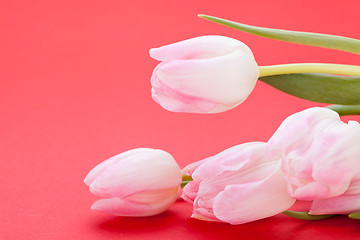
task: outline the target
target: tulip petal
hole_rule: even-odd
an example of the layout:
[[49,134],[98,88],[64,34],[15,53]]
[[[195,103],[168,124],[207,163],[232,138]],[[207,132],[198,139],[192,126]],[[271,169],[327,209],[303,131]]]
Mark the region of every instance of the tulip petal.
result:
[[[259,75],[259,71],[256,62],[250,59],[248,55],[242,51],[238,50],[227,54],[212,58],[185,60],[174,60],[161,65],[157,70],[156,74],[159,79],[172,89],[176,89],[186,95],[193,96],[215,102],[219,102],[230,105],[239,104],[250,94],[254,87],[257,79]],[[226,78],[226,82],[221,80]]]
[[360,210],[360,195],[342,195],[340,196],[327,199],[318,200],[314,201],[312,205],[309,213],[314,215],[331,214],[349,214]]
[[307,201],[311,201],[324,198],[331,197],[335,195],[339,195],[346,191],[346,190],[350,183],[333,186],[332,186],[318,182],[314,181],[316,182],[311,182],[306,184],[303,186],[299,187],[289,190],[290,195],[295,198],[299,200]]
[[313,174],[314,178],[324,182],[327,182],[332,185],[341,182],[346,183],[355,177],[360,171],[359,164],[360,148],[356,147],[350,147],[355,143],[360,142],[360,126],[358,122],[350,121],[347,125],[339,120],[338,126],[329,129],[325,132],[314,139],[314,143],[310,151],[314,153],[311,155],[317,159],[317,165],[314,166]]
[[[267,154],[276,155],[280,155],[282,151],[288,147],[292,147],[299,139],[302,139],[306,136],[311,133],[312,128],[319,122],[327,119],[340,120],[339,115],[335,112],[327,108],[313,107],[291,115],[282,122],[280,126],[269,140],[267,147]],[[303,150],[307,147],[302,143]]]
[[193,204],[194,200],[196,199],[199,188],[199,182],[193,181],[191,181],[183,188],[182,195],[181,197],[186,201],[192,204]]
[[[220,221],[214,214],[213,210],[212,209],[212,205],[213,199],[209,199],[208,201],[202,201],[198,198],[196,198],[193,205],[193,212],[191,216],[193,218],[200,219],[198,220],[215,221]],[[203,205],[206,204],[208,205]]]
[[108,168],[111,168],[113,163],[117,161],[120,161],[131,155],[136,154],[142,153],[145,150],[142,148],[139,148],[135,149],[129,150],[117,155],[110,158],[102,162],[93,168],[88,174],[84,180],[85,184],[89,186],[93,182],[95,178],[99,176],[101,172]]
[[157,75],[153,75],[151,81],[153,86],[151,90],[152,98],[160,105],[165,109],[170,111],[177,112],[207,113],[213,113],[225,111],[229,109],[230,107],[225,106],[216,102],[211,101],[201,98],[193,96],[187,95],[175,89],[171,88],[158,79]]
[[208,218],[203,215],[206,215],[206,213],[198,213],[194,212],[191,216],[193,218],[204,221],[217,222],[221,222],[220,220],[213,218]]
[[161,199],[161,201],[150,203],[152,202],[140,202],[132,201],[128,199],[123,199],[116,197],[111,198],[107,199],[103,199],[96,201],[93,205],[91,209],[114,215],[121,216],[137,217],[144,216],[150,216],[158,214],[166,210],[175,202],[177,198],[177,194],[172,194],[166,199]]
[[350,185],[346,191],[345,194],[350,195],[359,195],[360,197],[360,173],[358,176],[351,181]]
[[354,179],[350,184],[347,190],[341,195],[336,197],[324,199],[317,200],[313,202],[311,206],[310,213],[313,214],[347,214],[355,212],[360,210],[360,179]]
[[177,188],[181,182],[181,171],[177,164],[171,155],[161,150],[148,149],[144,149],[131,155],[120,161],[111,163],[111,166],[104,171],[100,172],[96,178],[90,183],[90,191],[95,194],[103,197],[116,196],[124,198],[139,192],[141,192],[159,189]]
[[195,180],[200,181],[204,179],[211,179],[222,174],[223,173],[228,171],[231,172],[243,169],[245,165],[249,168],[255,167],[260,164],[267,162],[268,160],[263,157],[266,145],[266,143],[262,142],[250,142],[235,146],[225,150],[214,156],[208,158],[203,161],[203,163],[196,168],[191,177]]
[[228,186],[214,199],[213,208],[214,214],[219,220],[233,224],[240,224],[272,216],[277,214],[289,208],[294,204],[295,200],[290,197],[286,189],[286,183],[279,164],[278,166],[272,175],[261,181]]
[[267,151],[269,156],[281,156],[282,160],[282,168],[288,182],[288,191],[295,199],[309,201],[335,197],[345,192],[353,178],[360,173],[360,167],[358,157],[360,154],[360,148],[356,147],[348,147],[360,141],[360,125],[356,122],[343,123],[336,112],[325,108],[311,108],[292,115],[285,120],[268,142]]
[[240,50],[245,52],[253,58],[253,55],[250,49],[243,43],[237,40],[222,36],[218,36],[215,35],[211,36],[202,36],[185,40],[157,48],[150,49],[150,56],[155,59],[161,61],[167,61],[177,59],[186,59],[203,58],[214,57],[226,54],[236,50]]
[[198,193],[197,203],[203,207],[206,205],[208,208],[212,208],[212,201],[215,196],[220,192],[224,190],[226,186],[240,184],[245,184],[251,182],[256,182],[261,181],[271,175],[274,171],[279,165],[281,161],[271,161],[261,164],[259,164],[251,168],[249,168],[246,166],[239,171],[231,171],[225,172],[218,176],[216,176],[202,180],[199,187]]
[[182,169],[182,172],[187,175],[191,176],[196,169],[207,160],[205,159],[191,163]]
[[[296,184],[293,197],[302,200],[315,200],[337,196],[345,192],[351,181],[360,171],[360,167],[358,163],[358,157],[360,154],[360,148],[354,147],[347,147],[356,142],[360,142],[360,127],[357,122],[346,124],[339,120],[335,122],[331,122],[323,120],[314,130],[315,134],[312,138],[312,143],[305,154],[297,157],[297,162],[311,163],[312,166],[308,167],[308,171],[313,171],[308,175],[311,175],[310,182],[305,184]],[[293,179],[299,178],[299,175],[294,175]],[[294,159],[296,158],[288,156],[289,159]],[[297,172],[300,171],[297,167]]]

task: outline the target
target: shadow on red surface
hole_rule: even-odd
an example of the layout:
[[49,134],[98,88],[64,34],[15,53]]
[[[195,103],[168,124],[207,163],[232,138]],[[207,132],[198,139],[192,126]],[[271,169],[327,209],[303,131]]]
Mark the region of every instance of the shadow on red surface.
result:
[[200,221],[189,217],[188,205],[184,202],[179,201],[168,211],[157,216],[140,218],[118,217],[110,217],[104,221],[95,223],[99,231],[107,234],[141,239],[145,239],[170,236],[165,234],[170,230],[173,234],[172,239],[270,239],[360,239],[360,221],[350,219],[345,216],[338,216],[328,219],[316,221],[308,221],[296,219],[280,214],[273,217],[245,224],[235,226],[225,223]]
[[142,217],[138,218],[128,217],[114,217],[100,223],[98,226],[101,230],[113,232],[127,232],[132,233],[130,232],[147,231],[158,231],[157,229],[171,228],[178,221],[176,213],[168,211],[159,215],[150,217]]

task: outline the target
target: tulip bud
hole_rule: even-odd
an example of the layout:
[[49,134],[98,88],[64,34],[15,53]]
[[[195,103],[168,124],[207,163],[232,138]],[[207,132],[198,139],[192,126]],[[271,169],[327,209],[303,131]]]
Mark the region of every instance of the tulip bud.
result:
[[[353,193],[360,192],[359,181],[354,181],[360,177],[360,148],[358,145],[360,142],[360,126],[358,122],[351,121],[347,124],[341,121],[338,114],[330,109],[322,108],[312,108],[293,114],[283,121],[279,128],[270,139],[268,143],[267,149],[269,156],[277,156],[282,158],[282,169],[286,177],[288,187],[288,191],[291,196],[299,200],[310,201],[323,201],[327,199],[339,196],[349,190]],[[324,207],[322,211],[316,211],[317,214],[333,213],[330,211],[324,211],[325,205],[319,206],[319,202],[314,203],[310,209],[310,213],[315,213],[314,206],[318,209]],[[326,208],[337,208],[341,210],[339,202],[327,200],[328,204]],[[348,200],[347,203],[343,202],[348,207],[350,203]],[[358,207],[360,207],[360,201],[358,201]]]
[[174,203],[177,198],[182,178],[181,170],[171,155],[164,151],[144,148],[139,148],[122,153],[111,158],[99,164],[89,172],[84,181],[89,186],[90,192],[104,198],[93,203],[92,209],[113,215],[124,216],[149,216],[158,214],[166,210]]
[[155,68],[151,79],[153,99],[164,108],[170,111],[179,112],[204,113],[216,113],[226,111],[235,107],[245,100],[252,91],[259,76],[259,70],[257,64],[251,51],[245,44],[237,40],[231,38],[220,36],[201,36],[150,50],[150,56],[156,60],[163,61]]
[[240,224],[272,216],[281,212],[289,208],[294,204],[295,200],[291,198],[286,189],[286,183],[280,165],[280,159],[266,159],[264,155],[266,143],[256,142],[239,145],[228,149],[214,156],[199,162],[191,164],[183,169],[184,173],[192,176],[193,181],[189,182],[184,188],[182,198],[187,201],[193,204],[193,213],[192,217],[197,218],[202,220],[227,222],[231,224]]

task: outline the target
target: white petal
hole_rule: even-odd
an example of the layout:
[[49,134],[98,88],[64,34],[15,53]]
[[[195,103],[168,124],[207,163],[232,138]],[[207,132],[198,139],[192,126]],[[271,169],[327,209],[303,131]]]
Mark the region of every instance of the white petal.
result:
[[103,212],[109,214],[120,216],[132,216],[136,217],[143,216],[150,216],[158,214],[163,212],[169,208],[176,200],[178,196],[177,194],[173,194],[164,199],[159,200],[161,201],[151,203],[147,202],[138,202],[131,200],[127,199],[123,199],[116,197],[108,199],[102,199],[97,201],[93,204],[92,209]]
[[[327,119],[331,119],[336,121],[340,121],[339,115],[335,112],[331,110],[326,108],[315,107],[304,110],[291,115],[284,120],[268,142],[267,149],[268,154],[277,155],[281,155],[282,151],[288,147],[296,143],[299,139],[303,139],[311,133],[313,126],[319,122]],[[302,146],[305,147],[303,141],[302,142]]]
[[238,50],[244,51],[245,53],[253,58],[253,55],[250,49],[243,43],[235,39],[233,39],[228,37],[212,35],[210,36],[202,36],[185,40],[157,48],[150,49],[150,56],[155,59],[161,61],[167,61],[177,59],[186,59],[205,58],[218,56],[222,55],[227,54],[233,51]]
[[144,152],[144,149],[142,148],[139,148],[135,149],[129,150],[117,155],[110,158],[102,162],[93,168],[88,174],[84,180],[85,184],[89,186],[93,181],[95,178],[99,176],[101,172],[105,171],[107,168],[111,168],[111,167],[114,162],[118,162],[121,161],[127,157],[132,155],[134,154],[138,154]]
[[94,194],[107,197],[110,196],[116,196],[124,198],[135,193],[159,189],[177,188],[181,182],[181,172],[179,167],[171,155],[161,150],[145,149],[144,150],[131,155],[119,162],[115,162],[108,168],[97,176],[90,184],[90,191]]
[[316,215],[331,214],[349,214],[355,212],[360,211],[360,195],[342,195],[337,197],[326,199],[318,200],[314,201],[312,205],[309,213],[312,214]]
[[181,112],[204,113],[209,113],[222,112],[230,109],[233,106],[228,106],[211,101],[205,99],[184,94],[176,89],[171,88],[159,80],[157,76],[153,75],[152,78],[152,87],[151,91],[153,100],[161,105],[165,109],[175,112]]
[[197,97],[224,104],[240,104],[250,94],[254,87],[259,74],[256,62],[250,58],[247,54],[239,50],[217,57],[204,59],[184,60],[175,60],[165,63],[157,69],[157,77],[172,89],[176,89],[184,94]]
[[233,224],[240,224],[268,217],[275,215],[289,208],[294,204],[295,200],[290,197],[286,189],[286,183],[285,181],[279,165],[273,175],[261,181],[229,186],[214,199],[213,210],[216,217],[221,220]]
[[234,172],[244,168],[245,165],[248,168],[252,168],[258,165],[268,161],[268,160],[264,158],[264,154],[266,143],[260,142],[249,142],[232,147],[204,160],[195,170],[192,175],[192,178],[196,180],[211,179],[222,174],[224,172]]
[[199,188],[199,182],[193,181],[192,181],[187,184],[186,184],[184,188],[183,187],[182,196],[180,197],[186,201],[192,204],[193,204],[194,200],[196,199]]

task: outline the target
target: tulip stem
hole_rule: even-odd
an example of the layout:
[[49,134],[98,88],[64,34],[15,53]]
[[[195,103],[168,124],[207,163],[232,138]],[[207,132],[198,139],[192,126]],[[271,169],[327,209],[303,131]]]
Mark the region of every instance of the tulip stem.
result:
[[332,217],[333,216],[335,216],[335,214],[317,215],[312,215],[306,212],[302,212],[290,211],[286,210],[288,211],[281,212],[284,214],[291,217],[299,219],[308,220],[320,220]]
[[259,66],[260,76],[261,77],[275,75],[287,74],[298,73],[322,73],[342,75],[356,76],[360,76],[360,66],[350,65],[336,64],[314,63],[296,63],[294,64],[285,64],[265,66]]
[[360,211],[356,212],[355,212],[348,215],[349,218],[356,219],[360,219]]
[[191,176],[190,175],[186,175],[184,174],[183,173],[182,178],[181,188],[185,187],[186,184],[193,180]]
[[326,107],[336,112],[341,116],[352,115],[360,115],[360,105],[331,105]]

